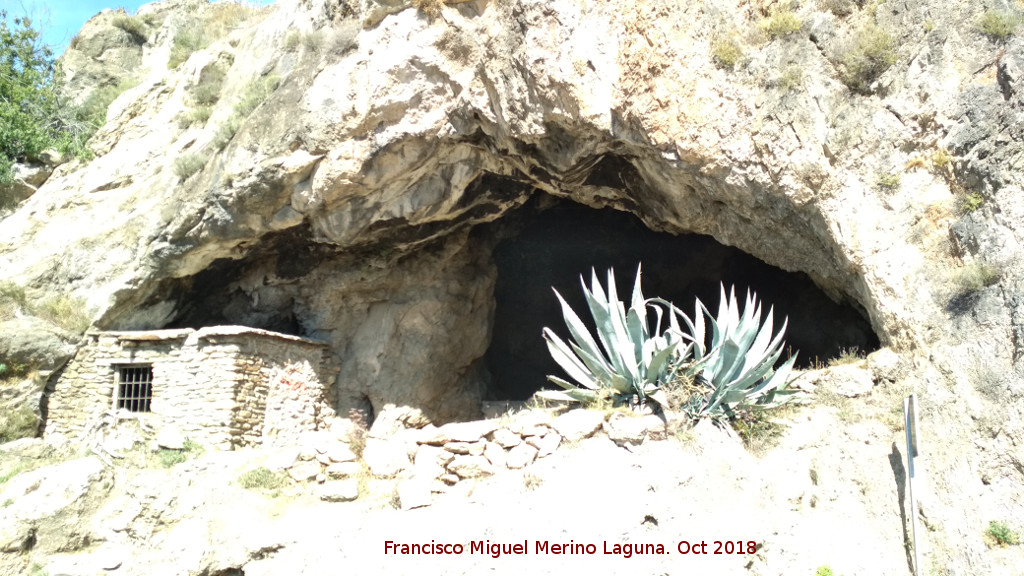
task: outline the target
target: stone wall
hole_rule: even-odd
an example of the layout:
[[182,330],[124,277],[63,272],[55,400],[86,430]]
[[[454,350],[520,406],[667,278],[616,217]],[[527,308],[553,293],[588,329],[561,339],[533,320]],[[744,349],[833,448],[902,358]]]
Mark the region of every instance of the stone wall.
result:
[[155,428],[174,426],[193,441],[222,449],[265,444],[278,445],[294,442],[302,433],[317,430],[332,412],[329,390],[337,372],[322,344],[310,340],[242,327],[218,327],[199,329],[92,333],[49,392],[46,434],[61,433],[78,440],[101,414],[116,408],[118,369],[126,365],[150,365],[153,372],[151,412],[138,415]]

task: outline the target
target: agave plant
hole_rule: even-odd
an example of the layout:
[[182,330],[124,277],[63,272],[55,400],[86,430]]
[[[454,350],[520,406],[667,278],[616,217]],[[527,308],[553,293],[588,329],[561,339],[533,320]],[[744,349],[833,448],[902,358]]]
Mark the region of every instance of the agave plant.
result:
[[[713,318],[698,298],[695,308],[692,336],[694,358],[704,364],[699,378],[705,386],[706,392],[705,400],[694,415],[716,418],[735,415],[736,411],[754,407],[771,408],[785,403],[797,391],[790,388],[790,374],[797,355],[792,356],[776,370],[775,365],[784,350],[783,336],[788,324],[788,318],[773,338],[773,308],[769,309],[764,324],[761,323],[761,307],[755,295],[748,291],[745,305],[741,314],[733,287],[727,297],[722,285],[718,316]],[[705,315],[711,325],[712,333],[710,346],[705,348]]]
[[[549,328],[543,328],[543,335],[553,358],[565,371],[574,382],[555,376],[547,377],[564,390],[537,392],[540,397],[557,400],[590,401],[607,398],[618,404],[635,398],[641,403],[651,400],[665,407],[668,400],[662,387],[686,370],[695,373],[699,366],[688,362],[693,346],[692,337],[681,329],[679,322],[680,317],[693,330],[688,318],[677,308],[662,299],[645,299],[641,290],[641,272],[638,268],[629,309],[618,299],[613,269],[608,270],[606,292],[592,269],[591,289],[581,280],[585,297],[596,327],[597,339],[556,290],[572,341],[565,342]],[[667,313],[668,324],[663,331],[662,324]],[[649,320],[649,312],[653,312],[653,328]]]

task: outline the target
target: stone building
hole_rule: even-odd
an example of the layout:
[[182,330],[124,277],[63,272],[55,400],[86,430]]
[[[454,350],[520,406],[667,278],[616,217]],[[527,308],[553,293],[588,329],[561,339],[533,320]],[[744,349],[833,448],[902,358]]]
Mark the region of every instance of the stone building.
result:
[[324,345],[312,340],[241,326],[223,326],[207,328],[120,332],[93,332],[48,390],[46,434],[60,433],[72,438],[80,438],[98,417],[111,410],[128,410],[156,429],[172,425],[197,443],[228,450],[238,447],[262,445],[276,446],[292,443],[303,433],[321,428],[332,412],[331,385],[338,371]]

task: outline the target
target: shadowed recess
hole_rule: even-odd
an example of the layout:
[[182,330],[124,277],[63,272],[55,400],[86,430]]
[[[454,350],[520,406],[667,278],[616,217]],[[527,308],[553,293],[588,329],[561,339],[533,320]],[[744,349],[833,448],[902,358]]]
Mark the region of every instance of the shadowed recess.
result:
[[597,270],[603,284],[608,267],[614,267],[620,299],[628,300],[638,264],[643,264],[642,286],[645,297],[661,297],[671,301],[692,317],[697,296],[713,314],[718,311],[719,284],[735,285],[738,298],[743,298],[748,288],[758,294],[764,314],[774,305],[776,331],[788,315],[787,351],[798,352],[798,368],[835,357],[848,350],[871,352],[880,344],[864,315],[848,303],[835,303],[804,274],[787,272],[769,265],[737,249],[720,244],[708,235],[675,235],[648,230],[640,220],[630,214],[609,209],[596,210],[568,201],[549,202],[544,210],[534,201],[494,225],[499,241],[492,254],[498,270],[495,292],[496,307],[492,341],[485,358],[492,379],[486,398],[494,400],[523,400],[547,385],[546,374],[565,376],[549,355],[540,333],[545,325],[565,337],[569,336],[552,287],[556,288],[584,321],[591,323],[580,283],[581,274],[589,284],[591,267]]

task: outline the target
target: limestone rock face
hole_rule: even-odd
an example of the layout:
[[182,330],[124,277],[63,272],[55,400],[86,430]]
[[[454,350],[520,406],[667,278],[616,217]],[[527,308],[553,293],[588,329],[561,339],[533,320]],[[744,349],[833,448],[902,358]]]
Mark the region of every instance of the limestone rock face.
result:
[[[128,78],[137,83],[110,104],[105,125],[90,143],[96,159],[63,163],[0,224],[0,281],[21,285],[33,301],[61,294],[84,299],[96,327],[110,329],[241,324],[305,335],[327,342],[341,369],[335,385],[339,412],[411,405],[435,423],[475,416],[489,376],[482,360],[492,333],[496,271],[491,252],[500,238],[484,229],[518,207],[550,196],[633,213],[654,231],[705,234],[785,270],[802,272],[830,296],[856,304],[900,361],[881,378],[887,391],[922,390],[950,428],[973,430],[996,417],[1008,424],[976,445],[963,433],[947,446],[980,451],[979,460],[1007,463],[1024,438],[1019,398],[1024,397],[1024,177],[1019,169],[1024,150],[1020,116],[1024,103],[1024,41],[1014,35],[1000,47],[976,30],[986,3],[795,3],[800,30],[774,38],[759,26],[775,5],[722,0],[698,3],[515,1],[452,3],[435,19],[401,3],[285,0],[217,27],[219,4],[177,0],[145,8],[153,17],[144,40],[115,26],[112,12],[93,18],[63,60],[71,84],[86,92]],[[869,22],[892,35],[895,64],[850,89],[848,55]],[[175,36],[202,27],[207,44],[169,68]],[[717,40],[734,37],[743,54],[730,69],[714,56]],[[507,465],[533,461],[534,447],[514,447]],[[1010,502],[1012,483],[992,482],[993,501]],[[992,478],[1018,478],[1012,465],[1000,465]],[[972,480],[959,473],[948,476],[966,491]],[[951,451],[937,465],[964,460]]]

